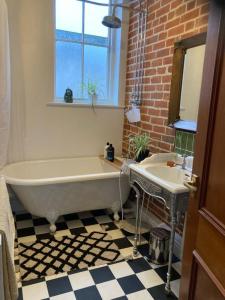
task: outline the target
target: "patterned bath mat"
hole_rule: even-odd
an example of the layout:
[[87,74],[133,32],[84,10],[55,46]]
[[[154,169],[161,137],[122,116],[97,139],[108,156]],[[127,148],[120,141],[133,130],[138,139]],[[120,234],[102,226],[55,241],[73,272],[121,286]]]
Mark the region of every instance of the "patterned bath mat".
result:
[[30,280],[63,272],[68,272],[75,269],[80,269],[92,266],[95,266],[121,260],[123,259],[117,246],[111,239],[110,236],[103,232],[92,232],[90,233],[84,233],[74,236],[74,235],[59,237],[53,237],[49,239],[38,240],[34,242],[18,244],[21,280],[24,281]]

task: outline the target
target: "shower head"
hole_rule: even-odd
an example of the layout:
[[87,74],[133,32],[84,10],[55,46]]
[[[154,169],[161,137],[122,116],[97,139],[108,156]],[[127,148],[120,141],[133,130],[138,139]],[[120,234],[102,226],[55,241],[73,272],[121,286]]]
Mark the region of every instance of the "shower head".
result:
[[121,26],[121,21],[117,16],[116,18],[115,11],[115,10],[117,6],[114,6],[113,9],[112,15],[110,16],[105,16],[102,21],[102,24],[107,27],[117,29],[115,28],[120,28]]

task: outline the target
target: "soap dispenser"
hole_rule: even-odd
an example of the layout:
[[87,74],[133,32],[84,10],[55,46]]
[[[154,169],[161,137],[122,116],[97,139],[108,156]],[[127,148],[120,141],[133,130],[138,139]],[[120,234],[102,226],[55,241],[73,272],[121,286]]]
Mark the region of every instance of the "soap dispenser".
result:
[[107,149],[107,159],[112,162],[114,161],[114,147],[112,145],[111,143]]

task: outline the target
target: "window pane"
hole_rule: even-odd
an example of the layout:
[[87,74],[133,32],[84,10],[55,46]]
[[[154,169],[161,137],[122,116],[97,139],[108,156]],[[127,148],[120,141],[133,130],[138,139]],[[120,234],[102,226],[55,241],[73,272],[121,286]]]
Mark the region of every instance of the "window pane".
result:
[[[107,77],[108,63],[107,54],[108,50],[107,48],[87,45],[85,45],[84,48],[84,76],[85,76],[84,80],[86,85],[87,85],[88,81],[93,83],[97,85],[97,92],[99,99],[106,99],[107,97]],[[87,97],[87,93],[85,96]]]
[[56,0],[56,29],[73,32],[80,33],[82,33],[82,2],[77,1],[73,0]]
[[67,42],[57,41],[56,44],[56,97],[61,99],[64,95],[66,88],[72,89],[74,97],[80,98],[82,82],[81,84],[82,76],[82,46],[79,44]]
[[[85,32],[84,30],[85,35],[91,35],[104,37],[108,37],[108,28],[102,25],[102,21],[103,17],[109,14],[109,8],[104,6],[100,6],[86,3],[85,6]],[[103,0],[99,0],[95,2],[103,3],[107,3],[109,1]]]

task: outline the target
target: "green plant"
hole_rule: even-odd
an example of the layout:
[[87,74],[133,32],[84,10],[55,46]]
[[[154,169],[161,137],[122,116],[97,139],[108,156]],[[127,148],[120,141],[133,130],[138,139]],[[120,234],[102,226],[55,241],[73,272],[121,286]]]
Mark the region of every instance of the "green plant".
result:
[[144,151],[148,150],[148,145],[150,141],[150,137],[145,133],[144,134],[138,135],[133,136],[133,135],[129,137],[129,143],[133,148],[135,154],[135,158],[137,159],[141,153],[146,152]]
[[97,84],[88,80],[88,83],[83,85],[83,86],[82,88],[87,90],[89,96],[92,96],[97,95]]

